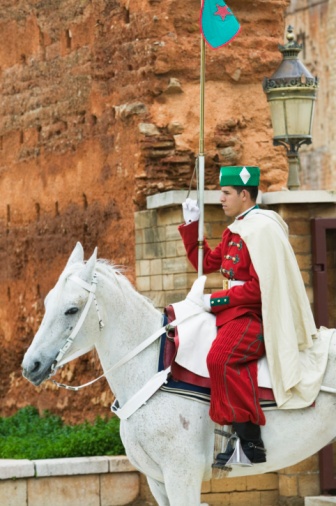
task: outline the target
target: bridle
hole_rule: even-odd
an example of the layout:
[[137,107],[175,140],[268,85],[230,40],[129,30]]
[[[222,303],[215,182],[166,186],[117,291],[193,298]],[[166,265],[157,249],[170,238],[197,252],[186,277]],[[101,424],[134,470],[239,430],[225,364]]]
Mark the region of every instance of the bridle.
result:
[[69,279],[77,283],[83,288],[89,292],[89,296],[81,315],[77,323],[69,336],[66,340],[63,346],[59,351],[51,367],[51,374],[54,374],[59,367],[59,364],[66,353],[72,345],[82,326],[86,318],[92,303],[94,300],[96,311],[98,318],[99,329],[102,330],[104,324],[100,315],[99,308],[95,294],[98,281],[97,274],[94,272],[91,284],[86,282],[76,275],[69,276]]
[[[117,398],[110,409],[121,419],[127,419],[140,407],[166,382],[170,372],[170,366],[165,369],[156,373],[147,383],[120,408]],[[94,301],[98,317],[99,329],[101,330],[104,326],[99,311],[99,309],[95,294],[98,281],[96,273],[94,273],[91,285],[75,275],[68,278],[75,282],[85,289],[89,292],[89,296],[83,311],[75,327],[58,353],[51,367],[51,376],[60,367],[60,363],[65,354],[72,345],[82,326],[86,318],[93,300]],[[162,334],[171,330],[179,324],[193,316],[192,314],[187,314],[178,320],[175,320],[157,330],[150,336],[123,357],[109,369],[100,376],[83,385],[75,386],[66,385],[53,380],[53,383],[62,388],[73,391],[78,391],[86,387],[91,385],[116,370],[136,356],[157,340]]]

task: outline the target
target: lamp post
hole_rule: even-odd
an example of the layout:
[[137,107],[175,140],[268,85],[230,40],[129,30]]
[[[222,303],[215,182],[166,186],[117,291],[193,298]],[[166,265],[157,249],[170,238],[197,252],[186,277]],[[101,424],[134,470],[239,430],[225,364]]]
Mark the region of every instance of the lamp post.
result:
[[311,133],[314,109],[318,85],[318,78],[312,75],[298,58],[303,46],[294,41],[293,27],[289,26],[286,33],[287,44],[277,46],[284,57],[279,67],[270,78],[264,78],[263,89],[270,105],[271,117],[274,134],[273,145],[285,145],[287,152],[289,167],[287,186],[292,190],[296,190],[300,187],[299,176],[299,161],[298,150],[302,144],[311,144],[313,138]]

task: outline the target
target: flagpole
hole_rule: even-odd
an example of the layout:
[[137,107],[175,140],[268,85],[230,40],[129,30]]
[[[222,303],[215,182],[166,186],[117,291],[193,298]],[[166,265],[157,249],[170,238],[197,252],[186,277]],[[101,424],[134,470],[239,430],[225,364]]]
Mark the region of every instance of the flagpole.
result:
[[200,212],[198,231],[198,277],[202,276],[203,272],[204,242],[204,190],[205,168],[204,143],[204,114],[205,92],[205,41],[201,33],[200,62],[200,131],[199,144],[198,167],[198,201]]

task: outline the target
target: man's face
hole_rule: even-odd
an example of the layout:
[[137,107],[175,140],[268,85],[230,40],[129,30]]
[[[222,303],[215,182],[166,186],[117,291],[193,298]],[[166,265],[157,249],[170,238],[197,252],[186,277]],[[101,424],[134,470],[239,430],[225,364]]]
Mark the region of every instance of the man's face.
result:
[[237,190],[231,186],[223,186],[221,189],[221,193],[220,200],[224,212],[226,216],[231,217],[236,217],[242,213],[250,207],[250,204],[246,201],[248,201],[247,191],[243,190],[238,194]]

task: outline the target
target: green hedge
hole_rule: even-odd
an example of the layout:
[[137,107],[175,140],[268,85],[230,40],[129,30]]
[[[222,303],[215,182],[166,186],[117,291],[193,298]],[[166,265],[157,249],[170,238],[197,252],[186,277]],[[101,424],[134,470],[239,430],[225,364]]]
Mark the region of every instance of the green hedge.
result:
[[6,418],[0,418],[0,459],[40,459],[87,456],[116,455],[124,455],[125,451],[119,435],[119,420],[116,416],[105,420],[98,417],[92,425],[88,421],[78,425],[65,425],[60,417],[47,411],[41,416],[35,407],[29,406],[20,410],[13,416]]

